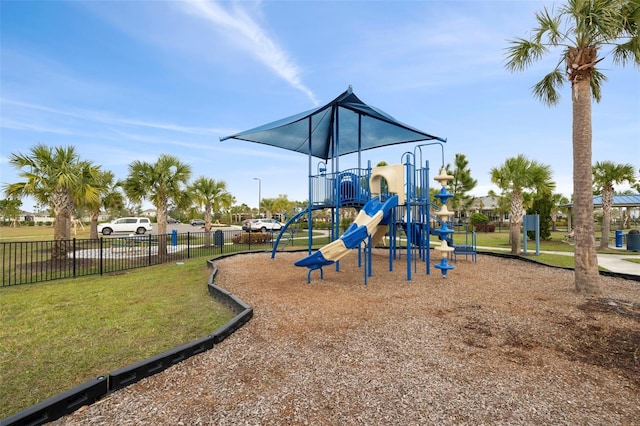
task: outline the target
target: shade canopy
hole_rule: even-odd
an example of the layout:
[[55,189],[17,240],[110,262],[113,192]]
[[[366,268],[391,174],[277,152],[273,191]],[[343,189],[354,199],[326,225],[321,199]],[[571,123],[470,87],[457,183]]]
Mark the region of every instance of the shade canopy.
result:
[[[613,195],[613,207],[640,207],[640,194],[620,194],[618,195]],[[598,195],[593,197],[593,203],[594,207],[601,207],[603,203],[602,202],[602,196]],[[573,203],[569,203],[558,206],[561,207],[573,207]]]
[[223,137],[219,140],[233,139],[264,144],[309,155],[324,160],[361,151],[390,145],[429,140],[437,140],[445,143],[446,140],[419,130],[402,123],[380,110],[361,101],[350,88],[326,105],[266,124],[234,135]]

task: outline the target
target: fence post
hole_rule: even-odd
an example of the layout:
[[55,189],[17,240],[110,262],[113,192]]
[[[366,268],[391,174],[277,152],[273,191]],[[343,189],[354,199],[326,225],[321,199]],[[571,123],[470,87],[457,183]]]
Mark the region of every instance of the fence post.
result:
[[103,243],[103,238],[99,238],[98,240],[99,244],[99,274],[102,275],[103,275],[103,259],[104,255],[103,250],[104,250]]
[[[148,266],[151,266],[152,251],[151,242],[152,244],[151,234],[149,234],[147,238],[148,240],[148,245],[147,243],[148,249]],[[159,251],[158,249],[158,253],[159,255]],[[159,234],[158,237],[159,239]],[[159,244],[159,241],[158,242]]]
[[72,261],[73,267],[73,278],[76,278],[76,239],[75,236],[72,240],[73,254],[73,263]]

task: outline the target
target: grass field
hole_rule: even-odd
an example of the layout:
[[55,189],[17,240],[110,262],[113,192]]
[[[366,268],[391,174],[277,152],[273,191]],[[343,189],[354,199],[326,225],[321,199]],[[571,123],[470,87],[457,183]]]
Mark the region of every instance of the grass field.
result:
[[[0,242],[25,241],[42,241],[53,240],[54,231],[52,226],[20,226],[16,227],[4,226],[0,226]],[[89,228],[86,226],[84,230],[80,229],[77,232],[71,231],[71,238],[89,238]]]
[[99,276],[4,288],[0,289],[0,321],[3,327],[0,342],[0,369],[2,376],[0,383],[0,419],[90,379],[209,334],[230,320],[234,314],[210,298],[206,285],[209,272],[204,259],[190,259],[181,264],[169,264],[134,270],[114,276]]

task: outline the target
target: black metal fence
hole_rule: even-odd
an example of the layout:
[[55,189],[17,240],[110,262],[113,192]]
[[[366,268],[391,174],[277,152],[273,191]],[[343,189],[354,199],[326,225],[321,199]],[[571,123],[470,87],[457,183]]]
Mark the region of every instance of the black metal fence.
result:
[[174,233],[163,235],[154,235],[102,237],[95,239],[76,239],[51,241],[5,242],[0,243],[2,278],[1,287],[93,275],[100,275],[197,257],[212,257],[222,254],[244,251],[272,250],[274,241],[277,234],[256,232],[248,233],[238,230],[213,230],[209,232]]

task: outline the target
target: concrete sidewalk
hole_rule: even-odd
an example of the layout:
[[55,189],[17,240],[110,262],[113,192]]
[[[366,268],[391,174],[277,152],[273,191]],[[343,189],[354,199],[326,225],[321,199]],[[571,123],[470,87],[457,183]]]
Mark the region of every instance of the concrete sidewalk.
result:
[[[598,265],[606,269],[610,272],[640,276],[640,263],[631,262],[624,259],[633,259],[640,260],[640,253],[612,247],[609,247],[613,250],[620,250],[620,254],[598,254]],[[494,251],[498,250],[508,252],[512,251],[508,248],[484,247],[477,246],[477,250],[483,250]],[[559,255],[573,256],[574,252],[546,251],[541,251],[539,253]],[[529,245],[527,252],[535,254],[535,248],[531,250]]]
[[612,272],[633,275],[640,275],[640,263],[631,262],[624,259],[633,259],[640,260],[640,254],[629,251],[628,254],[598,254],[598,265]]

